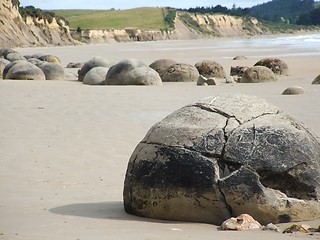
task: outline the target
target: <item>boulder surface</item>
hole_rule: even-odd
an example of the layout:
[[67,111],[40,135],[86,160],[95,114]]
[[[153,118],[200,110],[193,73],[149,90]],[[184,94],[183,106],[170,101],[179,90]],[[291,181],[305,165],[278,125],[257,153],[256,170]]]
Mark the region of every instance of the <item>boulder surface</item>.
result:
[[228,218],[237,216],[244,213],[249,214],[262,224],[315,219],[320,217],[320,144],[311,132],[291,117],[258,97],[242,95],[209,97],[175,111],[150,129],[142,141],[138,144],[129,161],[124,184],[124,208],[128,213],[145,217],[170,220],[205,222],[219,225]]

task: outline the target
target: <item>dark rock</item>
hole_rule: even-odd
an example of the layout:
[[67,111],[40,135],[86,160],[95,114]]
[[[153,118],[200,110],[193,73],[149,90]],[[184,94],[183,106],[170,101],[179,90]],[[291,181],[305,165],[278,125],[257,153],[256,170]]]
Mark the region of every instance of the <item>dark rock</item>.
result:
[[172,65],[177,63],[176,61],[169,59],[161,59],[157,60],[150,64],[149,67],[155,70],[155,72],[156,70],[162,79],[162,75],[166,72],[166,69]]
[[45,80],[45,76],[42,70],[36,66],[24,60],[19,60],[21,61],[17,61],[13,62],[6,67],[4,71],[4,78],[6,79],[19,80]]
[[320,84],[320,75],[318,75],[312,82],[312,84]]
[[66,76],[65,72],[63,68],[60,64],[52,63],[53,62],[48,62],[40,65],[39,67],[43,72],[45,74],[46,80],[65,80]]

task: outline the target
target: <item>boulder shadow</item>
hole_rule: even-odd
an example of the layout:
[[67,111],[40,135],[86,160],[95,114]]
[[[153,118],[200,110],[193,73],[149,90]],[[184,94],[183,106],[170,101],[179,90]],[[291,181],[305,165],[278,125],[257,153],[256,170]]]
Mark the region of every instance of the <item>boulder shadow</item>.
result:
[[112,201],[114,202],[109,202],[87,203],[79,203],[62,206],[50,209],[49,212],[56,214],[74,216],[90,218],[106,219],[113,220],[138,221],[150,222],[163,223],[174,223],[169,221],[145,218],[128,214],[124,211],[123,202],[119,201]]

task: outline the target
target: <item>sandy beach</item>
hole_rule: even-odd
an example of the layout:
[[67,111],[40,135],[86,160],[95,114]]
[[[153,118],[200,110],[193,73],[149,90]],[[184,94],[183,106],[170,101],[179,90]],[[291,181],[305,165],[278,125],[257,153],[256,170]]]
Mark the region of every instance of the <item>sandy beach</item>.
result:
[[[274,39],[268,39],[230,39],[120,43],[58,47],[14,49],[23,55],[37,53],[53,54],[60,58],[64,67],[70,62],[84,62],[95,56],[100,56],[115,62],[129,58],[136,58],[148,64],[160,58],[170,58],[178,62],[194,64],[202,60],[213,60],[222,64],[226,72],[230,72],[230,66],[242,65],[251,66],[259,60],[268,57],[278,57],[289,65],[289,76],[279,77],[278,82],[259,84],[220,84],[216,86],[198,86],[194,83],[165,83],[159,87],[133,86],[93,86],[85,85],[73,78],[63,81],[22,81],[0,80],[0,149],[1,153],[0,176],[0,240],[90,240],[113,239],[167,239],[237,240],[246,239],[320,239],[320,235],[294,234],[285,234],[258,230],[242,232],[218,231],[216,226],[208,224],[173,222],[142,218],[126,214],[123,209],[122,198],[123,185],[127,164],[133,150],[153,124],[159,121],[176,109],[208,96],[240,93],[258,96],[277,106],[304,124],[320,137],[320,85],[311,85],[312,80],[320,74],[320,57],[319,46],[306,43],[305,47],[279,40],[270,44]],[[302,95],[285,96],[281,94],[289,86],[302,86],[307,92]],[[320,226],[320,220],[314,220],[306,223],[313,227]],[[246,60],[235,61],[231,59],[238,55],[247,56]],[[281,230],[291,224],[278,224]]]

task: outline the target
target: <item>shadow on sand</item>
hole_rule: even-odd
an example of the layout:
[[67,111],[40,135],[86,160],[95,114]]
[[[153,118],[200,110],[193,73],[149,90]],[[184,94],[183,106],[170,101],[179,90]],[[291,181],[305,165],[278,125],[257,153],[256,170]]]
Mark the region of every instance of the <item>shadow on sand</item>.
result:
[[[119,201],[120,202],[109,202],[87,203],[79,203],[62,206],[50,209],[50,212],[56,214],[74,216],[103,219],[117,220],[134,221],[156,222],[159,223],[174,223],[170,221],[151,219],[145,218],[132,215],[126,213],[123,206],[123,202]],[[176,223],[178,222],[173,222]]]

